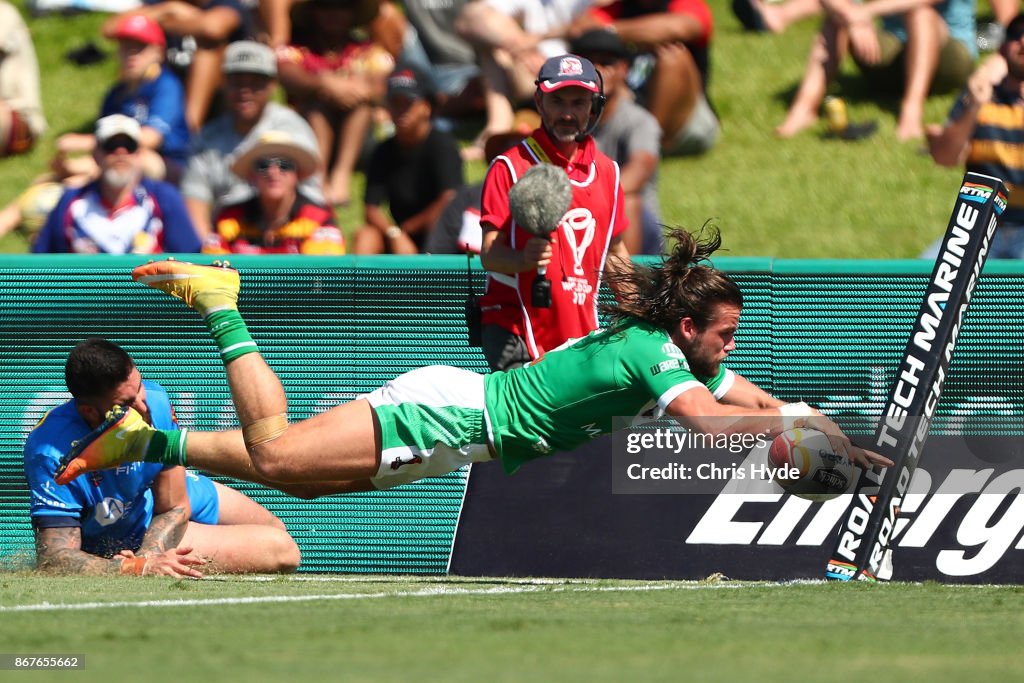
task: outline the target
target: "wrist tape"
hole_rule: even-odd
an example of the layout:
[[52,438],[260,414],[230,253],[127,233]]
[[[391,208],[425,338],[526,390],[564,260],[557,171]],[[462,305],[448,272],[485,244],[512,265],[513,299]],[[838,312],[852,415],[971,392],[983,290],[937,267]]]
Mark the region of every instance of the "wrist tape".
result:
[[789,403],[782,405],[778,409],[782,417],[784,431],[788,431],[797,427],[796,423],[799,418],[810,417],[814,415],[814,409],[804,402]]
[[143,575],[147,559],[144,557],[125,558],[121,564],[119,570],[120,574],[139,576]]

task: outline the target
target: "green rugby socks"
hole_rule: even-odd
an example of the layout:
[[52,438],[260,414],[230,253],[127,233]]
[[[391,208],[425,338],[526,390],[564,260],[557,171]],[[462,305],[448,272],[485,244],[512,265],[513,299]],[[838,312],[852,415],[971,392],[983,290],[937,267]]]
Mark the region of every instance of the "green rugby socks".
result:
[[251,337],[246,325],[239,312],[233,309],[214,311],[204,319],[220,351],[222,359],[225,364],[237,358],[250,353],[258,352],[258,347]]
[[181,430],[155,430],[152,434],[144,449],[143,460],[147,462],[159,463],[172,466],[177,465],[185,466],[186,462],[186,429]]

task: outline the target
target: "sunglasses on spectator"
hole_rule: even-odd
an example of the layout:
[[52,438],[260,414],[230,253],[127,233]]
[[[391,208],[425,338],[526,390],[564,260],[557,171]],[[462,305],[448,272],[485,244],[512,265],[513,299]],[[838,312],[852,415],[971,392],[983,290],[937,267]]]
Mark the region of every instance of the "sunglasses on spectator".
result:
[[261,174],[267,174],[271,167],[276,167],[283,172],[294,172],[298,169],[296,163],[290,159],[278,157],[265,157],[256,161],[255,166],[255,170]]
[[227,86],[236,91],[248,90],[253,91],[264,91],[271,85],[272,80],[268,77],[246,74],[242,74],[227,78]]
[[123,149],[130,154],[136,152],[139,147],[139,143],[134,139],[124,136],[116,136],[101,143],[100,148],[106,154],[110,154],[115,152],[119,149]]

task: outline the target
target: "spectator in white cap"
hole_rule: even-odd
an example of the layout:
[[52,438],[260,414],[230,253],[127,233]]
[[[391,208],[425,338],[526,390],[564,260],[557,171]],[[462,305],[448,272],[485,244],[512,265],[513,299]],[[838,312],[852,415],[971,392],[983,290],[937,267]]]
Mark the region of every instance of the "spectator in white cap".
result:
[[299,187],[300,180],[307,178],[318,168],[318,159],[314,152],[294,140],[286,132],[268,131],[240,151],[232,166],[235,175],[247,178],[256,190],[251,199],[225,207],[216,218],[214,233],[207,238],[203,247],[203,253],[228,253],[259,254],[274,253],[340,255],[345,253],[344,237],[336,225],[330,208],[305,196]]
[[[165,63],[166,38],[162,29],[154,20],[140,14],[126,14],[116,17],[109,34],[118,41],[119,73],[118,80],[105,95],[98,117],[120,113],[135,118],[141,126],[140,155],[145,175],[178,184],[185,166],[190,135],[185,118],[184,91],[181,83]],[[57,140],[58,153],[52,165],[58,176],[72,184],[79,184],[95,177],[97,169],[90,155],[97,141],[91,133],[68,133]]]
[[[225,112],[204,126],[195,138],[188,164],[181,186],[191,218],[202,236],[212,234],[213,218],[227,205],[241,202],[253,196],[253,189],[245,179],[233,173],[230,167],[235,155],[244,143],[250,144],[264,133],[272,130],[286,133],[297,143],[319,155],[316,137],[308,123],[292,109],[271,100],[277,81],[277,65],[273,50],[265,45],[250,41],[239,41],[227,46],[223,62]],[[314,202],[323,202],[320,163],[316,171],[299,184],[304,195]]]
[[99,119],[95,129],[96,146],[93,155],[100,172],[99,178],[81,187],[66,190],[44,225],[33,246],[34,253],[70,253],[153,254],[166,252],[197,253],[201,245],[177,189],[168,183],[145,178],[142,173],[140,149],[141,127],[137,121],[125,115],[115,114]]

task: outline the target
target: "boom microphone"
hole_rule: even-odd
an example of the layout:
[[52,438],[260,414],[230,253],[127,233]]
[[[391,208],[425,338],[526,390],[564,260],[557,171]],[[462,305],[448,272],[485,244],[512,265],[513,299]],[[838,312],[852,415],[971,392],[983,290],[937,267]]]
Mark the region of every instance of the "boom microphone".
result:
[[[511,215],[515,223],[531,234],[548,240],[571,205],[572,199],[572,186],[564,170],[547,163],[539,163],[528,169],[509,191],[509,203]],[[545,277],[547,267],[539,267],[531,292],[531,304],[538,308],[551,307],[550,281]]]
[[572,187],[565,171],[551,164],[541,163],[530,167],[509,191],[509,204],[512,217],[518,225],[533,235],[547,238],[555,229],[572,202]]

